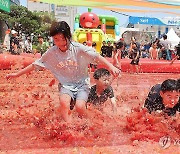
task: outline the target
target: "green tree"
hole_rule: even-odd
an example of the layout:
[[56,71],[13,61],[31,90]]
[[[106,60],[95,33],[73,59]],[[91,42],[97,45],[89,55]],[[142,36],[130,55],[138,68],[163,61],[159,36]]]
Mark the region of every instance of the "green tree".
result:
[[51,14],[47,12],[33,12],[34,15],[40,18],[41,22],[41,24],[40,28],[35,31],[36,34],[41,34],[45,36],[46,36],[50,35],[48,33],[49,30],[48,30],[53,20],[54,22],[55,19],[54,14],[51,13]]
[[5,22],[10,29],[14,29],[19,32],[24,34],[29,35],[32,33],[37,34],[44,34],[44,36],[47,36],[48,34],[48,29],[50,25],[50,24],[54,19],[54,18],[53,14],[51,14],[40,12],[33,12],[29,11],[26,7],[22,6],[12,5],[11,4],[10,13],[2,11],[0,11],[0,20]]

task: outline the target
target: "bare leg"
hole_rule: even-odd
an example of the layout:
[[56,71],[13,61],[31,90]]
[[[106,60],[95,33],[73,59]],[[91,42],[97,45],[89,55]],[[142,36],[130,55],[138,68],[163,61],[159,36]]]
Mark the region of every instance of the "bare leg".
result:
[[139,71],[139,65],[135,65],[136,69],[136,72],[138,75]]
[[76,106],[75,104],[76,110],[78,113],[80,117],[86,117],[87,116],[86,111],[86,105],[85,107],[86,102],[83,100],[76,100]]
[[130,64],[130,74],[134,73],[133,72],[133,66],[134,65]]
[[59,110],[59,113],[63,119],[64,121],[69,122],[70,120],[68,113],[70,108],[70,104],[71,98],[68,94],[61,94],[60,99],[60,106],[58,112]]
[[91,67],[89,67],[88,70],[89,76],[91,73]]
[[119,85],[120,76],[118,76],[117,79],[117,84],[116,91],[118,89]]
[[130,64],[130,71],[131,69],[130,74],[134,74],[135,73],[136,65],[134,65]]

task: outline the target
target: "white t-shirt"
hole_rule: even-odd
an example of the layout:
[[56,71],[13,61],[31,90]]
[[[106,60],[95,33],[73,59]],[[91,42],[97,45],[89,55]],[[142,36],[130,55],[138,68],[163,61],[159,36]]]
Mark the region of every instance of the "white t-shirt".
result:
[[40,59],[36,60],[33,64],[38,67],[44,67],[51,71],[51,72],[62,85],[64,87],[69,89],[73,89],[79,85],[83,84],[87,84],[87,80],[89,79],[88,70],[88,66],[90,63],[94,63],[98,55],[99,54],[93,51],[95,50],[89,47],[88,47],[76,42],[72,42],[70,45],[69,49],[65,52],[60,51],[60,49],[56,46],[51,47],[51,48],[44,53]]
[[169,50],[171,47],[171,42],[170,41],[166,39],[167,40],[160,40],[160,44],[166,49]]

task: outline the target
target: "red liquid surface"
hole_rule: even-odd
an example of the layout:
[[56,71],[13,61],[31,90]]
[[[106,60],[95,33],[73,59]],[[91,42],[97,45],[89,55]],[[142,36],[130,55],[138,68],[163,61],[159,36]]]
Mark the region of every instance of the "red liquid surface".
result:
[[[116,80],[113,81],[112,85],[114,89],[117,100],[118,109],[117,114],[114,114],[111,109],[111,105],[109,101],[105,103],[103,112],[100,111],[90,106],[87,110],[89,118],[79,119],[74,111],[70,112],[73,118],[72,123],[68,124],[62,121],[56,113],[55,115],[55,111],[59,105],[59,93],[57,87],[58,82],[53,80],[53,76],[47,71],[33,72],[28,75],[24,75],[18,78],[7,81],[4,76],[14,70],[0,70],[0,106],[1,110],[0,117],[1,122],[0,125],[0,148],[2,152],[13,153],[53,153],[98,153],[110,153],[114,154],[119,153],[171,153],[180,151],[180,146],[176,144],[171,144],[169,148],[164,149],[159,143],[159,139],[164,136],[168,136],[177,141],[180,140],[180,122],[177,117],[169,118],[159,115],[150,115],[143,108],[144,101],[149,91],[152,86],[169,78],[175,79],[180,78],[180,74],[156,73],[133,74],[123,73],[119,81],[119,87],[116,89]],[[90,82],[93,84],[93,78]]]

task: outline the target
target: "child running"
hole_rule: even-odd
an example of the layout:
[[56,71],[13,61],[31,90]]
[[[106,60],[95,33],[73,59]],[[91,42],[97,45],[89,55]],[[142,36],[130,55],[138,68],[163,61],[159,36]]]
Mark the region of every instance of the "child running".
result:
[[137,43],[135,38],[133,37],[132,36],[131,41],[129,52],[129,56],[131,60],[132,58],[132,61],[130,63],[130,73],[133,73],[134,67],[136,70],[137,75],[139,72],[139,64],[140,54],[139,47],[138,43]]
[[117,42],[115,47],[115,51],[113,55],[113,65],[121,70],[121,54],[124,49],[124,43],[120,41],[121,42]]
[[60,93],[60,104],[59,113],[65,122],[70,122],[70,118],[68,114],[71,100],[76,100],[76,104],[75,106],[78,113],[80,117],[86,116],[85,107],[86,102],[88,98],[89,90],[89,86],[87,82],[89,78],[88,73],[88,67],[89,63],[100,63],[107,67],[111,71],[114,76],[119,76],[120,70],[115,67],[104,58],[94,51],[94,49],[85,46],[81,44],[76,42],[72,42],[72,37],[69,25],[64,21],[54,22],[51,26],[50,31],[50,35],[53,38],[55,45],[49,49],[43,54],[41,58],[36,61],[25,68],[15,73],[10,74],[6,76],[7,79],[14,78],[21,76],[21,75],[29,73],[33,70],[45,68],[51,71],[51,72],[60,83],[59,89]]
[[103,104],[108,100],[106,99],[110,98],[112,106],[112,109],[115,113],[117,109],[116,102],[116,100],[114,96],[113,88],[110,85],[112,80],[110,72],[106,69],[104,68],[100,68],[95,71],[93,76],[95,80],[95,85],[91,87],[89,95],[88,100],[87,102],[91,104],[91,103],[98,108],[101,108],[102,104]]

